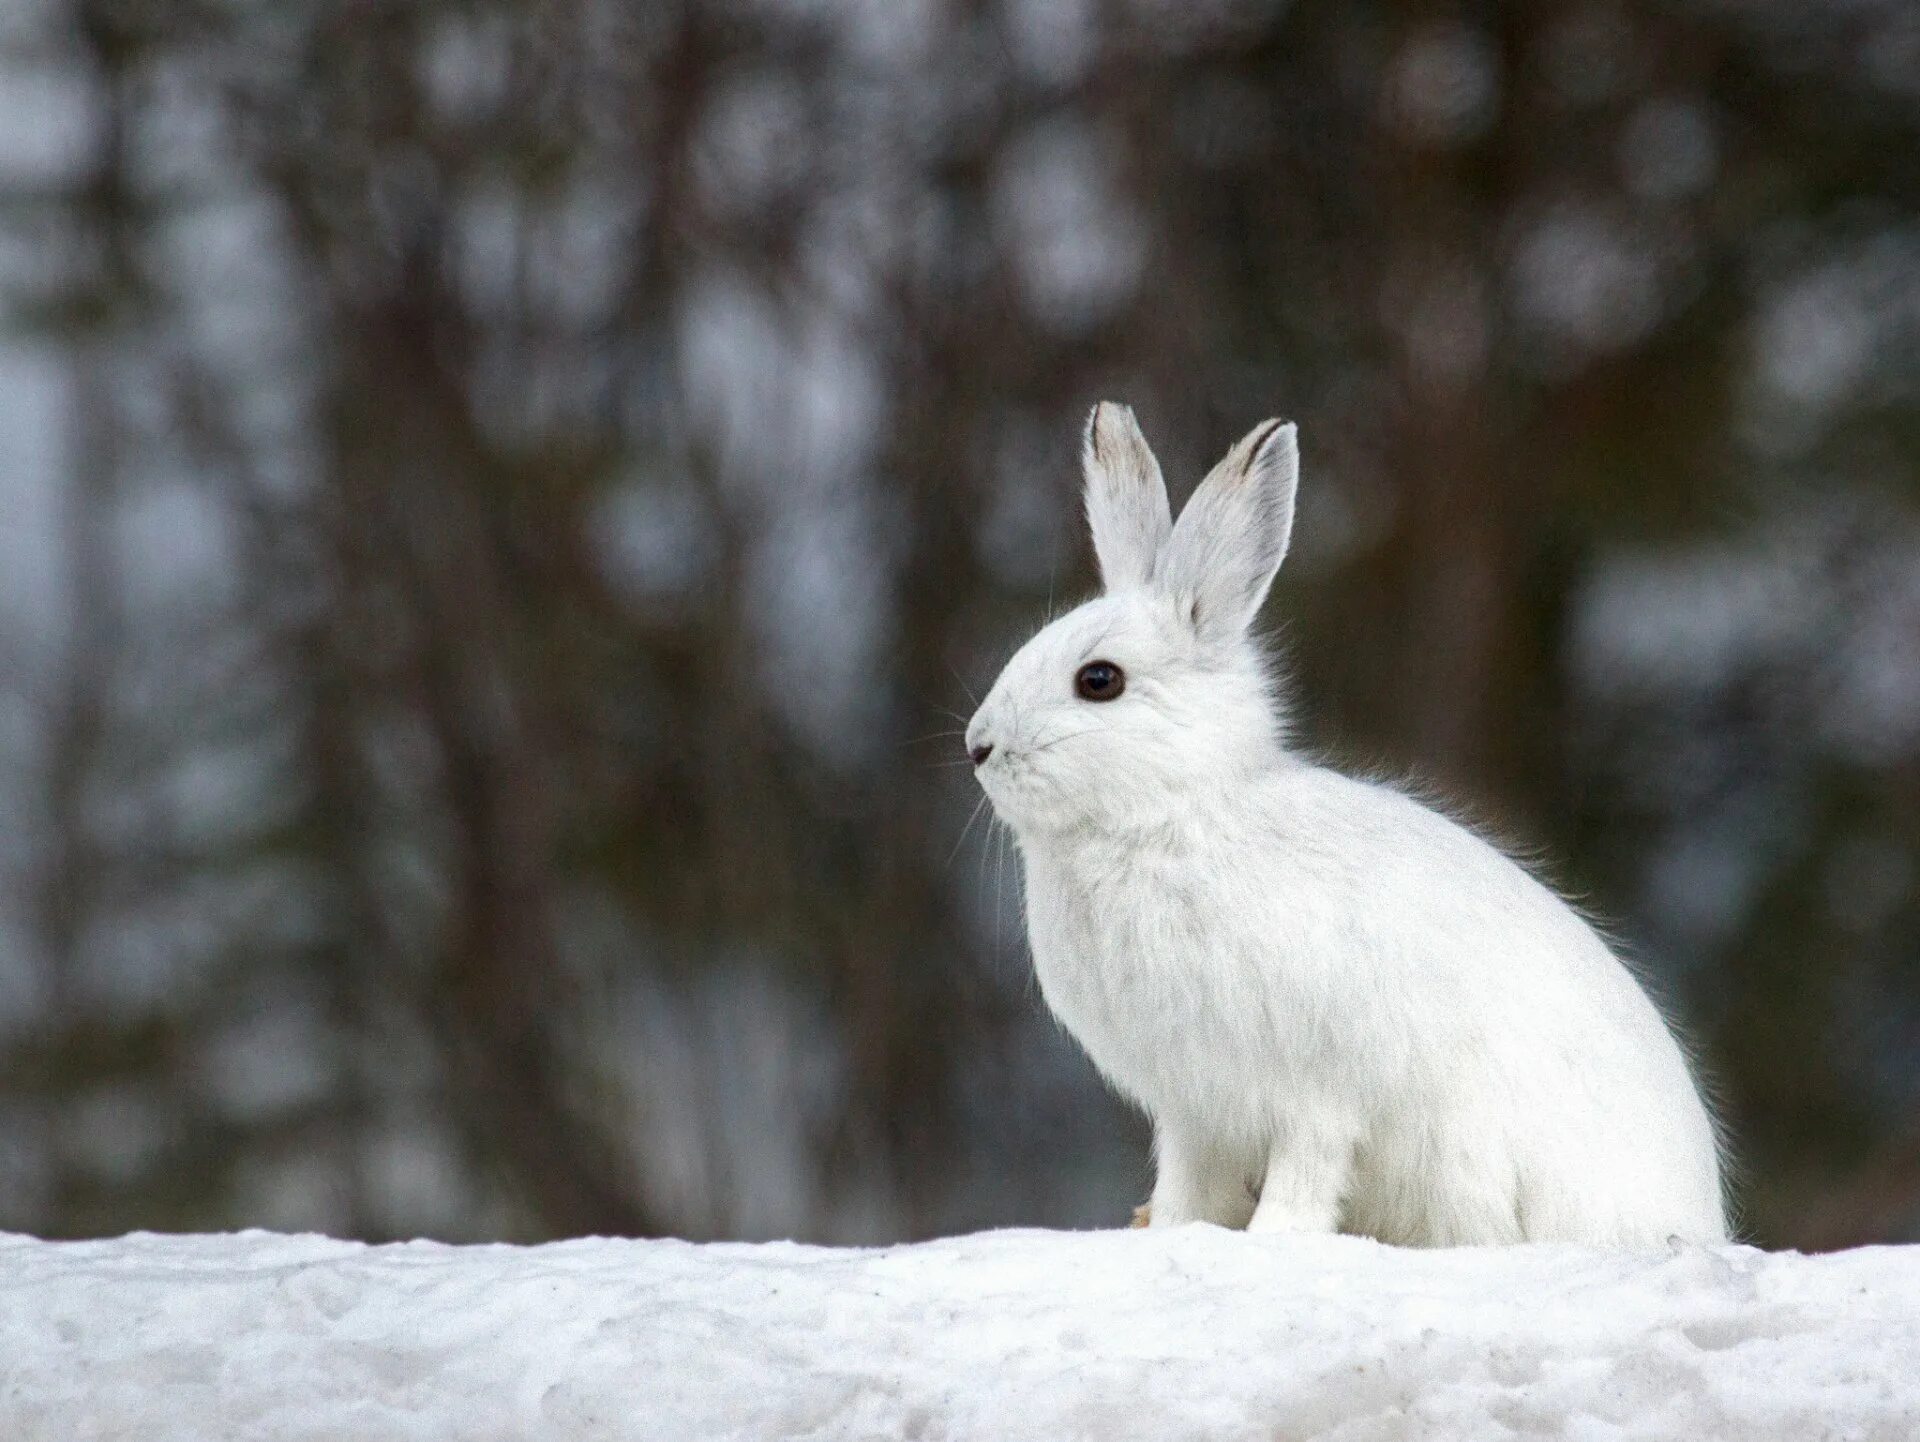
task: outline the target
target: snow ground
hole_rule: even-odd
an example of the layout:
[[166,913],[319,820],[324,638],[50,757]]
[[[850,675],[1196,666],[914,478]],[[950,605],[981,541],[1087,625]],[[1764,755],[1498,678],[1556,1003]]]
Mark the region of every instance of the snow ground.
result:
[[1815,1258],[1731,1248],[1636,1256],[1563,1248],[1410,1252],[1349,1238],[1256,1237],[1196,1227],[1146,1232],[992,1233],[883,1250],[585,1240],[530,1248],[360,1244],[258,1233],[56,1244],[0,1235],[0,1437],[12,1442],[466,1439],[1020,1439],[1449,1438],[1899,1439],[1920,1438],[1920,1247],[1869,1249]]

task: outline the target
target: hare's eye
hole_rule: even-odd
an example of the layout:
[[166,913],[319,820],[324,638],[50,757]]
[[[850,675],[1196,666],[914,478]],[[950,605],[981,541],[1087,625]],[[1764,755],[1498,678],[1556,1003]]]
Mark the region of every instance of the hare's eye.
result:
[[1125,677],[1122,669],[1110,662],[1095,660],[1081,667],[1075,676],[1075,689],[1078,696],[1089,701],[1109,701],[1121,695],[1125,685]]

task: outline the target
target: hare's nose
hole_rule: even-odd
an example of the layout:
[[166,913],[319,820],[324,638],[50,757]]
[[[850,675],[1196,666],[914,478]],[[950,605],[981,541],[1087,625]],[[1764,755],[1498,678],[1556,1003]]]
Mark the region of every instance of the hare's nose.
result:
[[985,763],[992,753],[994,748],[989,742],[985,744],[976,744],[969,747],[968,753],[973,765],[977,767]]

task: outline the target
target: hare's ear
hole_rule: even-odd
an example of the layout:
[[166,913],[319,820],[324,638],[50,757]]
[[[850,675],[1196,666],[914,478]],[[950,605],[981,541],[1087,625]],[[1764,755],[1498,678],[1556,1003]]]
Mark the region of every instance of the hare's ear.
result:
[[1160,468],[1129,407],[1103,401],[1094,407],[1086,425],[1083,450],[1086,513],[1104,585],[1109,592],[1148,584],[1155,560],[1171,529],[1170,508]]
[[1162,554],[1157,580],[1204,640],[1229,640],[1244,632],[1256,614],[1288,549],[1298,480],[1296,426],[1273,419],[1257,427],[1233,447],[1191,496]]

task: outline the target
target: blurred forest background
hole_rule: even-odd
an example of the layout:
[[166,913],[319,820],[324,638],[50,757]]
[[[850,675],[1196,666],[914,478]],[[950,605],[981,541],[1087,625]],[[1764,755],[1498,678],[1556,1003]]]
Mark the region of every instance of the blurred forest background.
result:
[[1548,0],[1526,5],[1247,0],[7,0],[0,39],[0,1226],[57,1235],[252,1224],[359,1235],[536,1238],[590,1231],[874,1241],[1001,1224],[1117,1225],[1149,1183],[1143,1133],[1044,1015],[1031,984],[1006,838],[963,829],[977,795],[947,732],[1045,610],[1093,581],[1077,510],[1079,425],[1095,398],[1131,401],[1182,493],[1230,440],[1270,413],[1301,421],[1306,470],[1298,543],[1268,613],[1294,666],[1304,736],[1329,757],[1428,779],[1522,844],[1612,924],[1692,1030],[1739,1143],[1748,1234],[1805,1248],[1920,1235],[1920,9],[1907,0]]

